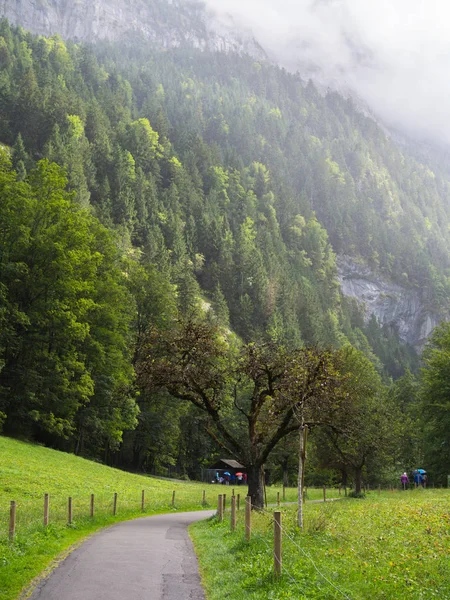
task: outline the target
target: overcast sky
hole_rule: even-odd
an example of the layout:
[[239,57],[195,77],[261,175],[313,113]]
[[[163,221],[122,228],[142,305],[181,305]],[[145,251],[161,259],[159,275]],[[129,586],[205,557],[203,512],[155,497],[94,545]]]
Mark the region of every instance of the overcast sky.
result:
[[206,0],[206,4],[224,19],[230,13],[240,25],[252,30],[256,38],[270,55],[289,67],[303,69],[302,64],[312,62],[320,67],[327,79],[347,83],[387,122],[406,129],[416,135],[434,138],[450,145],[450,0]]

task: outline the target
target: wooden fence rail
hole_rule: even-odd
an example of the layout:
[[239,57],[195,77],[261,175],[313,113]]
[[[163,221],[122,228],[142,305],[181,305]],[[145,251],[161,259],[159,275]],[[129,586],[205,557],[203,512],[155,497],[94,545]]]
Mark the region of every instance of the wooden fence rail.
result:
[[[50,511],[50,493],[45,493],[43,499],[43,504],[39,510],[39,505],[35,505],[35,511],[38,516],[41,526],[48,527],[51,522],[55,522],[64,523],[68,525],[73,525],[74,519],[74,500],[73,496],[67,497],[67,502],[63,511],[64,517],[62,517],[60,506],[58,511],[56,511],[54,502],[53,504],[52,515]],[[21,529],[17,522],[17,518],[24,506],[19,502],[11,500],[9,507],[9,520],[7,534],[10,541],[14,542],[17,533]],[[89,503],[88,514],[90,518],[94,518],[97,512],[100,512],[98,504],[98,495],[91,493],[89,497]],[[137,512],[140,508],[143,513],[146,509],[146,501],[145,490],[141,490],[139,504],[139,495],[136,499],[135,509]],[[116,517],[119,512],[118,493],[113,494],[112,507],[112,515]],[[199,504],[204,507],[208,505],[206,490],[202,490],[199,500]],[[172,492],[170,505],[175,508],[175,501],[176,491]],[[222,517],[226,502],[226,495],[222,496]],[[239,505],[239,495],[233,496],[238,507]],[[103,506],[101,512],[107,514],[109,510]],[[33,520],[33,527],[37,527],[37,521]],[[110,508],[111,512],[111,504],[108,503]],[[128,508],[129,506],[129,497],[128,499]]]

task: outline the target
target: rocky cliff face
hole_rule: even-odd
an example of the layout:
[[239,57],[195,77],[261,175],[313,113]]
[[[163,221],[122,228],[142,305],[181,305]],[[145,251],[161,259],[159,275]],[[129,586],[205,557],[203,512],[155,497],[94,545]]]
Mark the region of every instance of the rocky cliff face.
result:
[[12,24],[21,26],[34,33],[48,36],[58,33],[65,39],[92,41],[100,39],[119,40],[136,33],[163,47],[176,47],[186,44],[202,49],[246,53],[261,59],[266,57],[265,53],[250,34],[241,33],[235,34],[232,22],[229,26],[216,22],[211,14],[207,13],[202,4],[167,0],[0,0],[0,17],[6,17]]
[[348,257],[340,257],[338,264],[339,268],[339,278],[344,295],[357,299],[364,308],[367,321],[374,315],[381,324],[387,324],[398,332],[400,339],[421,351],[428,337],[435,327],[443,320],[443,316],[426,309],[420,291],[406,288],[389,281],[374,273],[367,267],[357,263]]

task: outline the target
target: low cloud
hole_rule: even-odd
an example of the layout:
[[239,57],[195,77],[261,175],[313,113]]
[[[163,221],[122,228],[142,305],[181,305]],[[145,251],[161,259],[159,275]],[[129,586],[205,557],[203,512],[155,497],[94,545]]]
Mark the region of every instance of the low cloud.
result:
[[251,30],[257,40],[272,57],[287,67],[305,73],[314,67],[321,81],[341,88],[350,87],[388,124],[404,129],[410,134],[450,144],[450,4],[443,0],[360,0],[206,0],[206,4],[220,19],[229,21],[231,17],[240,27]]

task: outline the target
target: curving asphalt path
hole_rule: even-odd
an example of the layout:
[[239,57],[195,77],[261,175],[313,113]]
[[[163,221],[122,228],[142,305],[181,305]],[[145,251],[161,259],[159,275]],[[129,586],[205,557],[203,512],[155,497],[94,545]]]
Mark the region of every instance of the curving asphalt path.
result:
[[121,523],[104,530],[90,538],[74,551],[44,580],[37,587],[31,595],[31,600],[204,600],[205,596],[201,586],[197,562],[192,543],[187,532],[187,527],[190,523],[213,516],[215,510],[190,513],[174,513],[149,517]]

